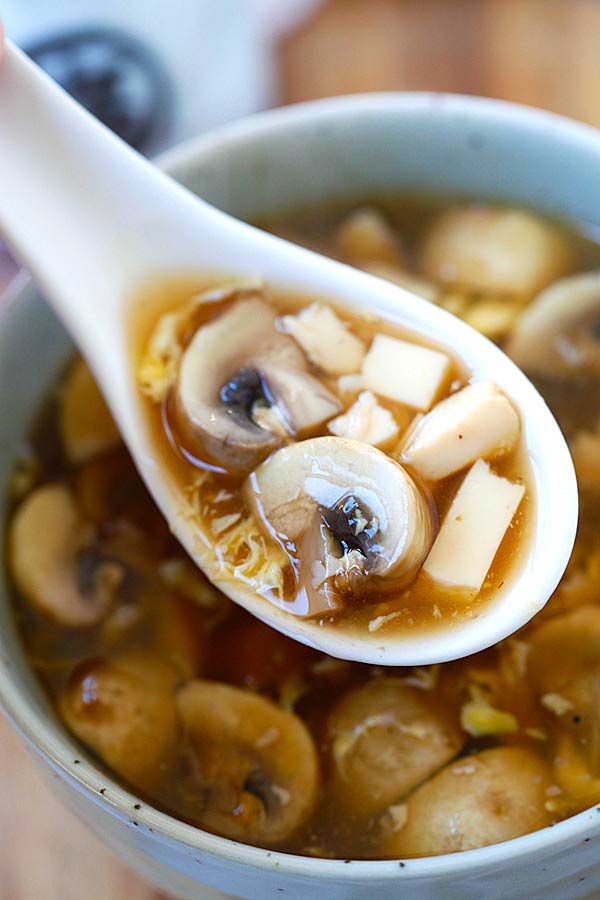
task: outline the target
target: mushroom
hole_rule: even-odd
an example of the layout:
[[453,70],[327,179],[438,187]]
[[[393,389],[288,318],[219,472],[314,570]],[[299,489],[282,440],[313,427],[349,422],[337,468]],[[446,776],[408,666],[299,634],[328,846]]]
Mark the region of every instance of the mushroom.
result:
[[575,261],[574,245],[559,228],[530,212],[520,209],[479,206],[451,207],[436,217],[426,233],[419,249],[419,270],[429,279],[472,291],[530,296],[571,271]]
[[302,721],[292,713],[286,712],[270,701],[251,692],[216,682],[192,681],[177,694],[177,704],[196,767],[195,778],[200,778],[204,805],[199,811],[199,819],[204,826],[230,838],[261,844],[272,844],[287,840],[307,821],[315,805],[319,781],[317,753],[312,738]]
[[28,496],[18,509],[13,519],[9,537],[9,547],[11,570],[18,589],[32,605],[42,613],[62,625],[75,628],[95,625],[103,619],[113,605],[125,575],[124,565],[110,559],[104,559],[89,539],[90,533],[82,522],[70,491],[63,484],[54,483],[44,485]]
[[61,389],[59,405],[59,431],[66,458],[72,463],[80,463],[115,447],[120,443],[120,435],[90,370],[82,359],[78,359],[69,370]]
[[400,678],[379,678],[345,694],[329,716],[328,727],[332,764],[332,791],[336,804],[348,813],[366,817],[379,812],[403,797],[459,753],[464,743],[464,738],[457,724],[439,702],[422,690],[406,685]]
[[356,210],[346,217],[340,225],[335,236],[335,247],[338,254],[346,261],[355,266],[361,267],[366,263],[379,263],[390,266],[401,268],[406,260],[399,236],[392,228],[384,216],[379,210],[369,207],[363,207]]
[[600,375],[600,272],[587,272],[562,279],[541,292],[520,318],[506,346],[506,351],[518,365],[527,371],[546,376],[571,376],[575,374]]
[[534,690],[540,694],[561,693],[564,687],[581,674],[600,665],[600,608],[595,605],[585,605],[574,610],[552,618],[538,626],[528,640],[527,675]]
[[276,330],[276,314],[263,299],[253,298],[236,302],[226,312],[197,331],[182,357],[176,388],[176,409],[178,422],[192,449],[197,447],[212,461],[234,472],[247,472],[282,443],[280,430],[260,427],[253,417],[254,409],[264,405],[274,407],[290,436],[302,437],[317,428],[340,410],[340,404],[336,397],[309,373],[306,358],[292,338]]
[[167,666],[149,654],[138,653],[113,659],[96,659],[81,663],[74,671],[58,701],[58,711],[63,721],[78,739],[99,756],[105,764],[134,786],[147,790],[155,786],[162,776],[165,765],[175,750],[177,735],[177,719],[173,687],[173,674]]
[[594,666],[588,667],[561,689],[560,697],[569,705],[566,713],[561,716],[558,724],[562,732],[570,732],[571,740],[583,756],[591,773],[595,776],[600,775],[600,662]]
[[300,581],[307,594],[309,616],[339,607],[343,594],[361,594],[398,587],[413,577],[427,554],[433,540],[434,526],[430,504],[406,471],[386,454],[364,443],[337,437],[320,437],[281,448],[251,474],[244,484],[244,496],[251,510],[265,532],[285,544],[293,543],[300,557]]
[[451,763],[415,791],[406,803],[405,822],[399,829],[383,829],[381,850],[386,856],[403,857],[430,856],[473,849],[512,839],[550,825],[553,819],[546,809],[546,790],[552,783],[551,769],[544,760],[528,749],[517,747],[501,747],[463,757]]

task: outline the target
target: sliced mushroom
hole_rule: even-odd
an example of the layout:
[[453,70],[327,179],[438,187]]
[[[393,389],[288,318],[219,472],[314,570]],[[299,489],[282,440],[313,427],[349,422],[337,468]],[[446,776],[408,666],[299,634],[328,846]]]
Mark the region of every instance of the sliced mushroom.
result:
[[367,817],[378,812],[402,798],[459,753],[465,741],[457,724],[435,699],[422,690],[408,686],[396,677],[374,680],[345,694],[330,714],[328,725],[332,762],[332,789],[336,804],[347,812]]
[[289,435],[302,438],[338,412],[340,407],[337,398],[309,373],[304,355],[292,339],[276,330],[276,314],[265,301],[255,298],[237,302],[219,317],[198,330],[183,355],[176,388],[176,405],[179,425],[189,441],[211,460],[232,471],[247,472],[283,442],[279,431],[260,427],[252,417],[253,408],[257,402],[276,407]]
[[125,574],[124,568],[120,563],[102,558],[91,544],[70,492],[63,484],[48,484],[38,489],[23,502],[15,514],[10,531],[9,542],[11,568],[17,587],[30,603],[47,616],[68,627],[83,627],[95,625],[105,616],[114,603]]
[[404,469],[384,453],[366,444],[337,437],[322,437],[290,445],[279,450],[250,475],[244,486],[245,497],[254,515],[267,533],[276,535],[281,542],[294,542],[299,553],[301,582],[308,595],[308,614],[313,615],[338,606],[345,594],[359,595],[398,586],[414,575],[427,554],[432,542],[434,529],[431,509],[427,500]]
[[169,669],[150,655],[137,654],[109,660],[91,660],[78,665],[58,701],[58,710],[62,719],[75,736],[94,752],[113,770],[131,784],[146,790],[150,789],[160,780],[165,765],[175,750],[177,735],[177,718],[173,688],[173,676]]
[[184,348],[186,338],[199,326],[198,318],[213,305],[257,295],[263,286],[262,280],[255,278],[241,278],[219,283],[204,290],[160,316],[151,334],[138,367],[137,376],[141,391],[155,403],[163,403],[176,380],[178,367]]
[[600,272],[589,272],[562,279],[542,292],[521,316],[505,349],[516,363],[527,371],[549,376],[571,376],[575,374],[600,375]]
[[81,463],[120,444],[120,435],[90,370],[82,359],[78,359],[70,369],[62,387],[60,396],[59,427],[63,448],[70,463]]
[[287,840],[306,822],[315,805],[319,780],[317,755],[312,738],[301,720],[293,714],[284,711],[268,700],[250,692],[215,682],[194,681],[185,686],[177,696],[178,710],[190,743],[204,792],[205,805],[198,813],[203,826],[233,839],[270,844]]
[[426,233],[419,251],[419,268],[422,273],[433,280],[473,291],[530,296],[571,271],[575,261],[574,245],[561,230],[532,213],[520,209],[500,208],[493,206],[451,207],[436,218]]
[[430,856],[467,850],[502,842],[550,825],[553,819],[546,809],[546,790],[552,783],[552,775],[547,763],[531,751],[517,747],[502,747],[463,757],[450,764],[415,791],[406,803],[405,821],[401,828],[385,830],[382,836],[382,851],[386,856],[403,857]]

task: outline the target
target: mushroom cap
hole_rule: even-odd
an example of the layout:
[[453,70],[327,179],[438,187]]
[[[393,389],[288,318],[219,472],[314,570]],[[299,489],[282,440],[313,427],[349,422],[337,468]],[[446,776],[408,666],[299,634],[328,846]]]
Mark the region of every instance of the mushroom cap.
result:
[[426,231],[418,249],[418,261],[420,272],[431,279],[471,291],[530,296],[572,270],[575,260],[574,245],[561,229],[528,210],[490,205],[462,205],[448,208],[437,215]]
[[276,313],[263,299],[255,297],[236,302],[217,318],[198,329],[182,356],[176,387],[176,410],[178,423],[185,437],[213,461],[232,471],[245,472],[252,468],[282,443],[281,434],[258,425],[252,418],[252,405],[258,398],[275,406],[290,435],[298,435],[315,428],[339,411],[339,402],[308,370],[305,357],[292,339],[276,330]]
[[600,608],[595,605],[584,605],[564,614],[553,617],[539,625],[528,638],[527,675],[534,690],[541,694],[559,692],[576,677],[600,666]]
[[11,570],[18,589],[40,612],[68,627],[83,627],[95,625],[105,616],[114,601],[114,590],[118,585],[118,570],[116,564],[104,563],[105,581],[97,579],[103,564],[95,570],[92,589],[84,589],[78,577],[77,555],[82,545],[82,523],[71,493],[65,485],[54,483],[45,485],[31,493],[18,509],[13,519],[9,537],[9,549]]
[[600,272],[589,272],[564,278],[542,291],[521,316],[506,346],[506,352],[519,366],[527,371],[548,376],[582,374],[600,375],[600,339],[596,331],[600,316]]
[[[382,590],[387,580],[395,586],[421,566],[432,544],[434,525],[431,508],[426,498],[403,467],[384,453],[364,443],[337,437],[319,437],[281,448],[253,472],[244,483],[244,494],[249,507],[266,532],[277,537],[280,542],[299,542],[315,551],[315,544],[309,540],[309,533],[318,535],[316,541],[321,547],[321,559],[304,560],[316,585],[325,582],[340,559],[350,557],[367,578],[352,581],[353,590],[360,590],[359,581]],[[337,554],[324,531],[340,543],[344,551]],[[321,575],[314,567],[321,564]]]
[[333,766],[332,787],[337,803],[349,813],[364,816],[371,815],[398,801],[460,752],[465,740],[457,724],[435,699],[422,690],[405,684],[398,678],[382,678],[373,680],[346,693],[334,708],[329,717],[328,728]]
[[251,692],[216,682],[192,681],[180,690],[177,697],[178,710],[198,764],[201,778],[207,789],[205,806],[201,813],[201,824],[230,838],[261,843],[276,843],[287,839],[305,823],[314,808],[319,780],[318,761],[314,743],[303,722],[295,715],[283,710],[270,701]]
[[413,793],[406,803],[406,823],[383,838],[382,850],[388,856],[429,856],[468,850],[512,839],[551,824],[552,818],[545,808],[547,797],[545,791],[552,783],[551,770],[547,763],[530,750],[518,747],[502,747],[463,757],[451,763]]
[[61,717],[71,731],[121,777],[145,791],[150,789],[162,775],[162,764],[169,758],[176,746],[177,724],[173,685],[174,677],[168,666],[152,655],[139,653],[109,660],[95,659],[80,664],[73,673],[59,700],[58,706]]

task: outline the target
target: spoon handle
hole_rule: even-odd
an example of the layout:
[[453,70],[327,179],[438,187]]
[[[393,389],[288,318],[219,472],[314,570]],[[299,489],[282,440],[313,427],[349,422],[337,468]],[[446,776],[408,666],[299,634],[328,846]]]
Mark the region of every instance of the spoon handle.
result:
[[222,215],[177,185],[82,108],[9,41],[0,68],[0,231],[13,253],[28,267],[77,340],[88,328],[93,315],[95,328],[102,328],[103,319],[122,308],[123,293],[168,258],[175,262],[182,251],[182,224],[192,215],[197,229],[199,216],[209,220]]

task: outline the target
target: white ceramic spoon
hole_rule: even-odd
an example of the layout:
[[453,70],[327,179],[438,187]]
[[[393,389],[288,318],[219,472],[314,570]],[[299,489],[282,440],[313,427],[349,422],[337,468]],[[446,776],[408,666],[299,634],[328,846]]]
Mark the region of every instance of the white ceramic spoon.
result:
[[[559,429],[540,395],[510,360],[491,343],[448,313],[396,286],[300,248],[233,219],[193,196],[136,153],[90,116],[13,46],[8,43],[0,68],[0,231],[11,248],[29,269],[89,361],[142,476],[181,543],[218,586],[259,618],[292,637],[339,657],[390,665],[426,664],[469,655],[509,635],[541,609],[556,586],[568,561],[575,534],[578,507],[576,483],[570,456]],[[127,335],[128,307],[142,282],[185,270],[260,275],[274,285],[331,298],[350,309],[369,306],[375,313],[453,349],[479,379],[490,378],[508,394],[520,411],[535,482],[538,511],[530,555],[521,575],[479,617],[433,633],[386,637],[378,633],[349,636],[335,629],[289,615],[253,593],[247,586],[223,580],[207,547],[195,538],[173,484],[155,461],[132,372]]]

